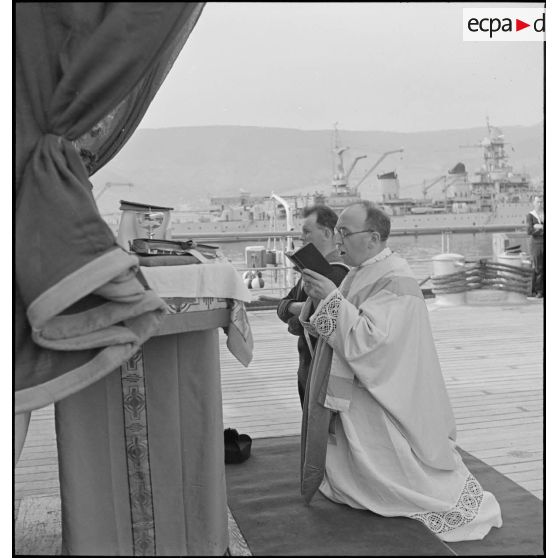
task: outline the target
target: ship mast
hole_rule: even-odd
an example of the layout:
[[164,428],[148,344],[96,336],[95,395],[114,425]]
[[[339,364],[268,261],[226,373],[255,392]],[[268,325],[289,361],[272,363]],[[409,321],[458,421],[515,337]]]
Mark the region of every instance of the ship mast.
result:
[[336,156],[334,163],[334,168],[332,185],[337,195],[340,188],[346,190],[348,181],[348,178],[344,168],[343,153],[349,148],[345,146],[340,146],[338,127],[337,121],[334,125],[334,141],[333,152]]
[[348,185],[349,178],[359,160],[367,157],[367,155],[359,155],[354,158],[348,170],[345,172],[343,153],[349,149],[351,149],[347,146],[341,146],[340,143],[338,127],[337,121],[334,125],[334,145],[332,149],[336,156],[333,175],[332,186],[336,195],[352,195],[353,193]]
[[509,170],[509,165],[507,165],[507,155],[504,146],[505,145],[504,136],[501,130],[491,125],[487,116],[487,122],[488,136],[481,144],[484,148],[484,156],[487,172],[500,172]]
[[518,197],[526,194],[531,188],[527,175],[514,172],[508,161],[508,156],[505,150],[504,134],[501,129],[491,125],[487,115],[486,120],[488,134],[479,143],[472,145],[463,145],[459,147],[479,147],[483,149],[484,164],[473,176],[471,182],[472,192],[480,198],[482,207],[494,207],[496,197],[508,195]]

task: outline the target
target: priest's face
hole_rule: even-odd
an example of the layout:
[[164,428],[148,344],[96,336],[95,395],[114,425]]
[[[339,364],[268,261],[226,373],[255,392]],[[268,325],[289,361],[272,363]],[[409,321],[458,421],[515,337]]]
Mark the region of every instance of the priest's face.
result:
[[371,230],[366,224],[366,212],[365,208],[359,205],[349,207],[342,212],[338,220],[336,227],[336,243],[345,263],[350,266],[357,266],[379,253],[383,248],[380,238],[380,234],[376,231]]

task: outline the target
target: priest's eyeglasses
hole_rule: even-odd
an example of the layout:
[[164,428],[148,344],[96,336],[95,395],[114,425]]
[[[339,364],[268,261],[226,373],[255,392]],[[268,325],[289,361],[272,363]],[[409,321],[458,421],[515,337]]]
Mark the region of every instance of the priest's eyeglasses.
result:
[[339,229],[335,228],[335,230],[339,235],[340,236],[342,241],[346,238],[356,234],[368,232],[376,232],[378,231],[368,229],[364,230],[356,231],[347,231],[346,229],[342,228]]

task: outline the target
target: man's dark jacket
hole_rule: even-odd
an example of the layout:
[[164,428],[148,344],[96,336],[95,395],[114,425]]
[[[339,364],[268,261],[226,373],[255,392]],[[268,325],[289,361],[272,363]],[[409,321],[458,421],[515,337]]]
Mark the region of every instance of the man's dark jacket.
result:
[[[298,317],[289,312],[288,307],[291,302],[302,302],[306,301],[308,297],[303,287],[301,278],[285,297],[281,299],[277,309],[277,316],[284,322],[288,324],[288,332],[298,336],[299,367],[298,370],[298,387],[301,404],[303,403],[306,384],[312,356],[307,344],[304,334],[304,329],[300,323]],[[348,272],[348,267],[342,262],[338,252],[336,250],[324,256],[332,265],[334,270],[331,279],[338,287]],[[310,336],[310,338],[313,348],[317,340]]]
[[545,289],[545,229],[535,229],[533,225],[540,223],[546,225],[546,221],[541,221],[535,217],[532,213],[526,215],[527,229],[527,233],[530,237],[530,250],[533,263],[533,273],[532,290],[533,294],[544,295]]

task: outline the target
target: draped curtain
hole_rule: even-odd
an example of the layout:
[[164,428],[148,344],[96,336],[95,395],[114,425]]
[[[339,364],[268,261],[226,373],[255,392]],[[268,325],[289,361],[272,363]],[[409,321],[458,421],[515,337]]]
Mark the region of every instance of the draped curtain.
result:
[[51,3],[16,3],[15,34],[16,129],[15,186],[15,281],[14,298],[15,326],[15,413],[27,412],[64,398],[103,377],[133,355],[157,329],[165,304],[148,288],[138,273],[138,260],[117,245],[113,234],[101,217],[94,200],[89,176],[108,162],[127,141],[136,128],[200,16],[204,3],[100,3],[55,2]]

